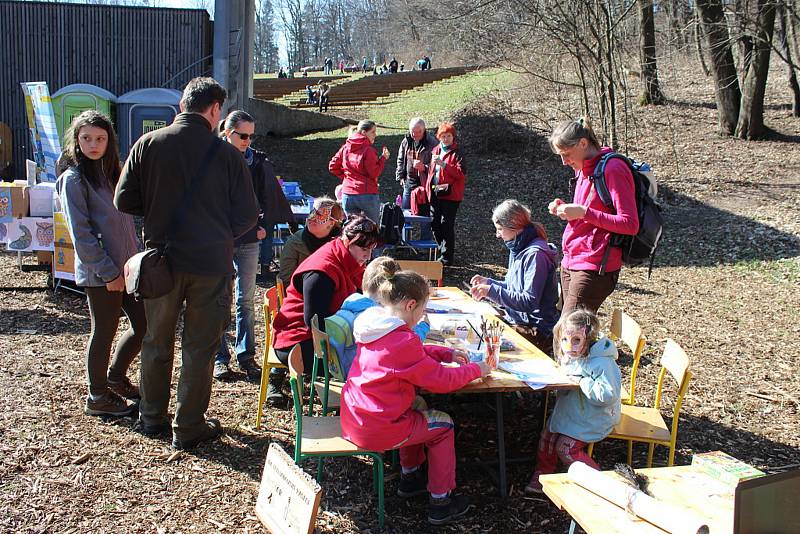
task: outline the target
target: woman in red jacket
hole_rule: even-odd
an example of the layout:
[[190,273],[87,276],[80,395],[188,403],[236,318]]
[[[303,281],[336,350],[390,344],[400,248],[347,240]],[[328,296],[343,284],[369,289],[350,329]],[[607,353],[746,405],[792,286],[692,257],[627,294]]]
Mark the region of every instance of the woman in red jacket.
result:
[[[297,267],[287,287],[287,295],[273,322],[273,346],[277,357],[282,363],[287,364],[289,354],[296,344],[300,344],[304,363],[304,369],[311,372],[314,356],[314,351],[310,326],[312,317],[318,316],[319,326],[324,331],[324,319],[338,311],[345,299],[360,289],[365,266],[379,240],[378,226],[363,215],[351,216],[343,228],[341,237],[332,240],[318,249]],[[280,390],[285,376],[285,369],[272,368],[266,400],[273,406],[284,405],[286,400]]]
[[455,247],[455,219],[458,208],[463,199],[466,177],[466,173],[461,153],[456,142],[456,130],[450,122],[443,122],[438,128],[436,136],[441,142],[433,150],[426,188],[431,205],[432,229],[440,250],[440,261],[446,266],[453,266]]
[[342,205],[347,215],[363,213],[374,222],[378,222],[380,209],[380,198],[378,192],[378,179],[389,157],[389,149],[384,146],[379,157],[373,145],[377,136],[377,127],[373,121],[361,120],[357,127],[348,137],[345,143],[329,162],[329,171],[343,181],[342,198]]
[[550,138],[551,148],[561,157],[563,164],[571,167],[575,171],[573,203],[567,203],[558,197],[549,204],[550,213],[568,222],[562,237],[563,256],[561,274],[563,301],[562,316],[566,316],[570,311],[581,308],[596,312],[604,301],[613,291],[617,283],[622,262],[622,253],[620,247],[611,247],[608,251],[604,272],[600,274],[601,268],[612,234],[635,235],[639,226],[635,197],[635,188],[631,171],[625,163],[618,159],[611,159],[605,167],[604,178],[613,203],[613,209],[607,208],[596,193],[590,179],[603,154],[612,152],[611,148],[601,146],[587,118],[563,122],[556,127]]

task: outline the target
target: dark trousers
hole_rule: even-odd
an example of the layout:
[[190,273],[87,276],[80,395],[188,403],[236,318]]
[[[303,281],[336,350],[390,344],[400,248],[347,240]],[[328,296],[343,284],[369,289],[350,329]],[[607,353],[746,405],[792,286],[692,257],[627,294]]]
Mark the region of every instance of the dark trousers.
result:
[[596,313],[604,301],[615,289],[619,276],[619,271],[607,272],[603,275],[599,275],[597,271],[568,270],[562,267],[561,272],[561,281],[563,300],[563,305],[561,316],[564,317],[570,312],[577,309],[585,309]]
[[[313,343],[313,339],[308,339],[299,343],[301,350],[304,368],[304,374],[310,375],[312,371],[315,356]],[[294,346],[283,348],[275,349],[275,354],[280,362],[288,366],[288,361],[289,355]],[[320,375],[322,371],[320,367]]]
[[208,276],[174,272],[175,283],[171,292],[161,297],[144,301],[149,326],[142,346],[140,390],[141,394],[140,417],[148,426],[167,423],[177,323],[183,308],[183,320],[181,367],[178,383],[173,432],[178,440],[192,440],[205,430],[205,415],[210,399],[214,356],[219,348],[222,334],[230,322],[232,294],[230,275]]
[[[112,292],[103,287],[85,287],[91,319],[91,331],[86,352],[86,365],[89,390],[92,395],[102,395],[108,390],[107,377],[117,381],[125,377],[131,363],[140,351],[147,327],[144,304],[125,292]],[[130,326],[121,336],[112,355],[111,348],[118,328],[121,309],[128,318]],[[109,369],[109,359],[111,359],[111,364]]]
[[328,107],[328,102],[329,98],[326,94],[325,96],[321,96],[319,100],[319,112],[323,112],[323,105],[324,107],[324,111],[326,111],[327,113]]
[[435,239],[439,245],[439,249],[442,262],[446,265],[452,265],[454,260],[455,246],[455,219],[461,201],[443,200],[434,195],[431,204],[431,211],[432,221],[431,225]]

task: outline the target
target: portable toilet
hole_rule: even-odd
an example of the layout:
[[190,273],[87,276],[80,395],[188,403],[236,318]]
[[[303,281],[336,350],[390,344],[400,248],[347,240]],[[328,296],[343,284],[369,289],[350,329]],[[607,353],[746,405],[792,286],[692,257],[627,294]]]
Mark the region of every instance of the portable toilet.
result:
[[179,112],[179,104],[182,94],[181,92],[173,89],[157,88],[146,88],[132,91],[117,97],[117,129],[120,142],[120,152],[122,158],[126,158],[130,149],[137,139],[144,134],[169,125]]
[[63,146],[64,139],[63,134],[75,116],[86,110],[94,109],[103,113],[113,120],[111,115],[116,96],[103,88],[89,84],[74,84],[63,87],[54,93],[51,98],[59,137]]

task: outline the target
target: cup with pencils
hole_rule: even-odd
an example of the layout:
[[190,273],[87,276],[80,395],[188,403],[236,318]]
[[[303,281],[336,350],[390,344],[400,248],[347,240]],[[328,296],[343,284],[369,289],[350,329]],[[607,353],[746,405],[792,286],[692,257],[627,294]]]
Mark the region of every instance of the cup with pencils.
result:
[[482,333],[481,337],[482,341],[485,346],[485,360],[488,366],[493,370],[497,369],[499,361],[501,341],[501,337],[503,329],[503,325],[498,321],[487,321],[484,319],[481,324],[481,329]]

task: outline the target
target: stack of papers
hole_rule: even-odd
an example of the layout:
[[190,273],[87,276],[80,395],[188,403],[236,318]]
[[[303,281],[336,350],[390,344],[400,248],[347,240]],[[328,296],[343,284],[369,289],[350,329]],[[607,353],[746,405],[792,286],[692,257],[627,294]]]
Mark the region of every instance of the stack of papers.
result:
[[570,381],[569,377],[558,368],[557,369],[552,362],[545,360],[524,360],[515,362],[504,361],[500,361],[498,367],[502,370],[514,375],[524,382],[533,389],[540,389],[552,384],[562,384]]

